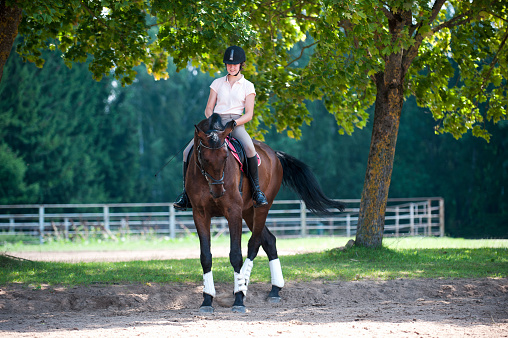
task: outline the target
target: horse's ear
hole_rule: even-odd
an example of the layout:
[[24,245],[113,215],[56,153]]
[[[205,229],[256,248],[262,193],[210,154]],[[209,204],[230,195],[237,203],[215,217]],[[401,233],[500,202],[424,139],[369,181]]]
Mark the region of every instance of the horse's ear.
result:
[[223,135],[229,135],[233,130],[236,124],[237,123],[233,120],[227,123],[224,129]]
[[206,136],[206,135],[196,124],[195,127],[196,132],[200,138],[204,139]]

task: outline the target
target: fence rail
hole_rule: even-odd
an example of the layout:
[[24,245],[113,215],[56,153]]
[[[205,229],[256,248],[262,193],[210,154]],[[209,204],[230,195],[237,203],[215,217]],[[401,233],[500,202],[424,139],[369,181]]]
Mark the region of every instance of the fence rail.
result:
[[[196,232],[191,211],[176,211],[171,203],[119,203],[115,204],[56,204],[34,205],[0,205],[0,240],[6,236],[31,236],[39,238],[40,243],[44,243],[45,237],[52,236],[67,238],[92,232],[108,236],[131,234],[151,234],[168,236],[172,238],[180,237]],[[343,200],[348,206],[343,214],[334,209],[325,217],[317,217],[308,211],[303,201],[295,200],[276,200],[269,213],[266,224],[272,233],[278,236],[295,237],[330,235],[350,237],[356,235],[360,199]],[[386,210],[384,236],[413,236],[417,235],[434,236],[444,236],[444,199],[440,197],[429,198],[389,199]],[[212,233],[216,236],[228,233],[227,221],[222,217],[212,219]],[[243,232],[249,231],[244,222]]]

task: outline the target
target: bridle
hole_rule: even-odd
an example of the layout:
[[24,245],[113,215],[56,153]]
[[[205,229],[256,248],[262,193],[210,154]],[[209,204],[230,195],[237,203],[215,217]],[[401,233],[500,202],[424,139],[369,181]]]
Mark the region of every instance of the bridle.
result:
[[227,152],[227,155],[223,165],[222,176],[220,179],[216,179],[211,176],[203,167],[201,155],[201,147],[211,150],[218,150],[226,146],[226,142],[224,139],[224,141],[220,146],[216,147],[210,147],[203,144],[201,139],[197,148],[198,154],[197,159],[199,160],[195,163],[207,181],[209,185],[222,185],[224,184],[225,172],[225,166],[227,159],[229,155],[229,152]]

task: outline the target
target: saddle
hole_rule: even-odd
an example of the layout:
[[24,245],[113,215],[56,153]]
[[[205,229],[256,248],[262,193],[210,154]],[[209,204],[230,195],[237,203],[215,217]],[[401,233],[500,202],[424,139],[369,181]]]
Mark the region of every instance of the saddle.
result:
[[[248,166],[247,161],[247,156],[243,147],[241,143],[236,139],[230,136],[226,136],[226,142],[228,146],[228,147],[232,154],[238,162],[240,166],[240,170],[243,172],[248,172],[247,167]],[[258,166],[262,165],[261,164],[261,160],[260,155],[256,154],[258,162]]]
[[236,139],[230,136],[226,136],[226,143],[231,153],[238,162],[240,166],[240,170],[245,173],[244,166],[246,169],[247,163],[247,157],[244,149],[241,143]]

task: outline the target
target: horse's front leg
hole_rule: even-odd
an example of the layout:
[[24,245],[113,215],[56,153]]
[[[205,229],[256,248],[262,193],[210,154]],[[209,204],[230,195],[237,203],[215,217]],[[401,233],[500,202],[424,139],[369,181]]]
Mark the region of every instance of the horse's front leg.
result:
[[216,291],[214,285],[212,270],[212,265],[211,242],[210,229],[211,217],[202,211],[200,212],[196,207],[193,211],[193,216],[200,242],[200,259],[203,271],[203,277],[204,283],[203,296],[204,300],[200,308],[200,312],[209,313],[213,313],[214,310],[212,306],[213,299],[216,295]]
[[[243,262],[241,247],[242,226],[241,209],[236,210],[229,210],[226,216],[228,222],[230,233],[230,262],[234,270],[234,290],[235,300],[231,311],[243,313],[247,311],[244,304],[244,299],[247,292],[248,279],[246,280],[244,273],[244,267],[242,267],[242,260]],[[250,277],[250,270],[249,275]]]

